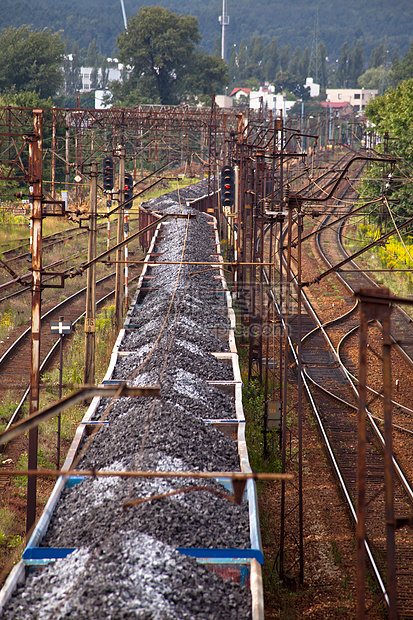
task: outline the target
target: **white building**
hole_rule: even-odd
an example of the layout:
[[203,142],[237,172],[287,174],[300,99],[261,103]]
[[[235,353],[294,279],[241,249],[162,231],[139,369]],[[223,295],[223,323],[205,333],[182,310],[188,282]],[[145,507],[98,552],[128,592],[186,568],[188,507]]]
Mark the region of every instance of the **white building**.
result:
[[357,112],[363,111],[368,103],[378,95],[378,90],[359,88],[357,89],[326,89],[326,95],[327,101],[334,103],[346,102],[353,106],[354,111]]
[[95,93],[95,109],[106,109],[111,107],[111,91],[107,90],[98,89],[94,91]]
[[233,106],[233,100],[230,96],[222,95],[215,95],[215,102],[218,108],[232,108]]
[[309,77],[307,77],[305,85],[305,87],[310,89],[310,97],[318,97],[320,94],[320,84],[314,83],[314,82],[313,78]]
[[[89,92],[92,88],[93,71],[93,67],[81,67],[80,71],[81,75],[82,85],[80,92]],[[118,64],[116,68],[111,67],[106,69],[107,77],[106,75],[105,85],[109,84],[112,81],[121,79],[122,65]],[[102,85],[102,69],[98,68],[97,83],[98,87]]]
[[261,98],[263,103],[264,109],[271,110],[283,110],[283,116],[285,116],[289,109],[294,105],[295,101],[287,100],[285,95],[281,93],[277,94],[274,93],[274,87],[271,85],[267,87],[262,87],[257,91],[250,91],[250,102],[249,107],[252,109],[259,109],[261,104]]

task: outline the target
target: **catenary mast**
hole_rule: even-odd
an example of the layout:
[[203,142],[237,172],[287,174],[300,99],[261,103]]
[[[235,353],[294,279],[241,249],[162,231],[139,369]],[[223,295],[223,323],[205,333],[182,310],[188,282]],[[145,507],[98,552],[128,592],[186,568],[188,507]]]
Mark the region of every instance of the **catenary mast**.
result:
[[222,27],[221,50],[221,58],[226,61],[226,28],[229,24],[229,17],[227,13],[227,0],[223,0],[222,9],[222,14],[219,18],[219,21]]

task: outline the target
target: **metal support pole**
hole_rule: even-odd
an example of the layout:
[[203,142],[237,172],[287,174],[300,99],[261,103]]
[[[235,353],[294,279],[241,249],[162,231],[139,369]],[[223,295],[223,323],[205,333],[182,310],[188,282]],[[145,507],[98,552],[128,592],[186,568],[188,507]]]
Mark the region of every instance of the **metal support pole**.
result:
[[[127,243],[124,247],[125,257],[124,277],[125,279],[125,292],[124,299],[125,313],[127,309],[129,302],[129,269],[128,260],[129,256]],[[124,216],[124,236],[125,240],[128,239],[129,233],[129,210],[127,209]]]
[[[87,270],[86,304],[85,325],[84,323],[85,339],[84,378],[84,384],[95,384],[95,340],[96,318],[96,265],[92,264]],[[97,214],[97,181],[98,171],[97,164],[95,161],[91,166],[90,203],[89,227],[88,250],[88,262],[92,261],[96,256]]]
[[[281,438],[282,444],[282,472],[286,472],[286,456],[287,434],[287,418],[288,376],[288,364],[289,342],[288,338],[289,322],[290,291],[291,277],[291,253],[292,231],[292,205],[288,202],[288,231],[287,254],[286,277],[285,308],[284,321],[285,325],[284,344],[284,368],[282,410],[282,434]],[[280,542],[280,578],[284,579],[285,575],[284,568],[284,548],[285,526],[285,483],[282,483],[281,490],[281,501],[280,514],[281,521]],[[286,199],[288,200],[288,191]]]
[[[59,339],[60,349],[60,355],[59,378],[59,402],[62,398],[62,394],[63,372],[63,333],[60,333]],[[56,469],[59,470],[60,468],[60,460],[61,426],[61,413],[59,410],[58,417],[57,440],[57,446]],[[59,322],[62,321],[63,323],[63,317],[59,317]]]
[[69,166],[70,152],[70,131],[69,118],[67,121],[65,139],[65,191],[68,192],[69,190],[70,170]]
[[367,362],[367,328],[368,322],[363,302],[360,307],[359,353],[359,378],[358,389],[359,393],[358,412],[358,451],[357,474],[357,523],[356,527],[357,545],[357,616],[358,620],[364,620],[365,616],[365,584],[366,564],[365,541],[365,522],[366,478],[366,425],[365,420],[366,398]]
[[56,171],[56,155],[55,157],[56,149],[56,111],[57,110],[53,109],[52,130],[52,151],[51,174],[51,190],[52,198],[55,199],[56,197],[55,189]]
[[391,389],[391,346],[390,323],[391,306],[390,305],[382,307],[383,316],[382,320],[383,336],[383,343],[382,347],[383,357],[383,380],[384,402],[384,427],[385,449],[384,455],[385,471],[385,486],[387,561],[387,593],[389,600],[389,609],[388,616],[389,620],[397,620],[397,592],[396,575],[395,552],[395,525],[394,502],[394,483],[393,460],[392,437],[392,412]]
[[[115,326],[116,332],[119,332],[123,324],[124,297],[124,268],[123,264],[124,258],[124,249],[123,247],[116,250],[116,274],[115,297]],[[122,145],[120,149],[119,168],[119,179],[118,198],[119,204],[123,204],[124,200],[125,176],[125,147]],[[124,236],[124,210],[122,206],[118,212],[117,235],[117,244],[122,243]]]
[[[31,363],[29,409],[29,415],[34,414],[39,408],[40,356],[41,306],[41,280],[42,258],[42,150],[43,128],[43,111],[34,109],[33,114],[33,136],[29,144],[29,169],[33,189],[32,196],[33,203],[32,208],[32,231],[33,241],[32,264],[31,331]],[[27,496],[26,533],[30,532],[35,522],[36,516],[36,501],[37,481],[36,477],[28,477]],[[29,430],[28,463],[28,469],[37,469],[38,427]]]
[[298,483],[299,497],[299,539],[300,561],[300,567],[299,576],[300,584],[304,585],[304,537],[303,514],[303,431],[302,392],[302,329],[302,254],[301,241],[303,225],[303,215],[299,212],[297,226],[298,230],[297,241],[298,262],[297,267],[297,345],[298,371],[298,462],[298,475],[299,479]]
[[392,435],[391,369],[391,345],[390,322],[391,306],[390,293],[388,289],[363,289],[357,295],[360,299],[359,380],[358,464],[357,479],[357,620],[365,620],[365,539],[366,493],[366,430],[365,425],[367,366],[367,331],[368,321],[374,319],[381,321],[383,333],[382,357],[383,363],[384,436],[385,495],[386,539],[387,552],[386,557],[387,582],[386,587],[389,607],[388,612],[388,619],[397,620],[397,597],[395,551],[395,531],[396,527],[394,511],[394,485]]

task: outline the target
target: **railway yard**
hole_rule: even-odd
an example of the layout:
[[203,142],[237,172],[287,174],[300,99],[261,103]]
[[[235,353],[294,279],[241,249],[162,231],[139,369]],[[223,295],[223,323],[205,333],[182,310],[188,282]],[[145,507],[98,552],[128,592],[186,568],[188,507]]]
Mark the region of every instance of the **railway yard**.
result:
[[[30,144],[28,159],[13,157],[10,145],[0,167],[14,178],[32,178],[32,245],[1,247],[0,313],[11,307],[25,316],[0,344],[0,397],[18,403],[3,424],[0,483],[6,502],[13,504],[15,476],[27,476],[27,495],[19,494],[20,513],[27,511],[27,538],[20,558],[5,559],[0,609],[3,618],[145,618],[149,619],[406,618],[413,618],[412,529],[413,473],[410,451],[413,432],[411,385],[413,343],[409,301],[378,285],[365,254],[350,260],[358,227],[367,210],[359,200],[358,183],[368,166],[394,166],[395,158],[369,149],[322,149],[285,118],[256,112],[220,112],[213,106],[207,111],[141,107],[133,111],[84,111],[70,123],[65,111],[42,114],[43,132],[64,127],[53,148],[74,163],[71,167],[54,158],[53,187],[32,175],[37,159]],[[61,339],[50,333],[50,322],[63,324],[63,317],[85,333],[85,368],[84,380],[64,387],[65,395],[39,405],[38,392],[45,391],[44,373],[58,367]],[[83,411],[72,442],[65,441],[56,469],[37,461],[37,426],[80,401]],[[111,353],[103,379],[97,379],[90,335],[95,333],[96,314],[103,306],[114,305]],[[21,138],[31,122],[40,136],[38,110],[2,110],[2,122]],[[53,207],[61,220],[69,215],[80,226],[42,237],[41,222]],[[103,152],[116,162],[114,188],[103,192],[105,169],[100,168]],[[178,188],[147,200],[145,192],[158,183],[178,179]],[[132,208],[127,207],[125,169],[134,179]],[[69,206],[58,200],[55,187],[69,188]],[[23,454],[28,453],[28,466],[16,468]],[[192,181],[185,187],[179,182],[184,172]],[[118,229],[107,227],[109,210]],[[46,483],[48,502],[39,499]],[[322,126],[307,133],[325,135]],[[74,337],[64,337],[65,352]],[[89,201],[90,212],[78,208]]]

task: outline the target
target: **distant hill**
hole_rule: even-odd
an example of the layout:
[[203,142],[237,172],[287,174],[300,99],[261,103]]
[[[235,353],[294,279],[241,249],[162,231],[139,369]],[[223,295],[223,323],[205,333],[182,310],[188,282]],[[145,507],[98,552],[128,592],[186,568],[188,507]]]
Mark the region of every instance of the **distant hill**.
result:
[[[391,55],[397,47],[400,57],[407,51],[413,39],[413,0],[227,0],[230,23],[228,30],[228,48],[245,38],[248,42],[252,36],[262,36],[265,44],[275,37],[279,37],[280,47],[290,43],[292,50],[299,45],[303,51],[306,46],[311,50],[314,39],[316,18],[318,10],[318,40],[324,42],[331,60],[339,56],[341,45],[346,41],[351,45],[361,38],[367,60],[372,49],[383,42]],[[62,38],[69,38],[72,44],[76,39],[81,47],[88,47],[93,38],[97,39],[99,50],[106,55],[111,55],[116,46],[116,36],[124,29],[120,0],[9,0],[1,0],[0,29],[13,25],[31,24],[38,29],[49,27],[55,30],[63,30]],[[125,0],[125,7],[128,18],[134,16],[142,5],[163,5],[178,13],[191,14],[198,18],[205,51],[211,53],[215,42],[222,34],[218,20],[222,7],[222,0],[172,0],[153,2],[138,0]]]

